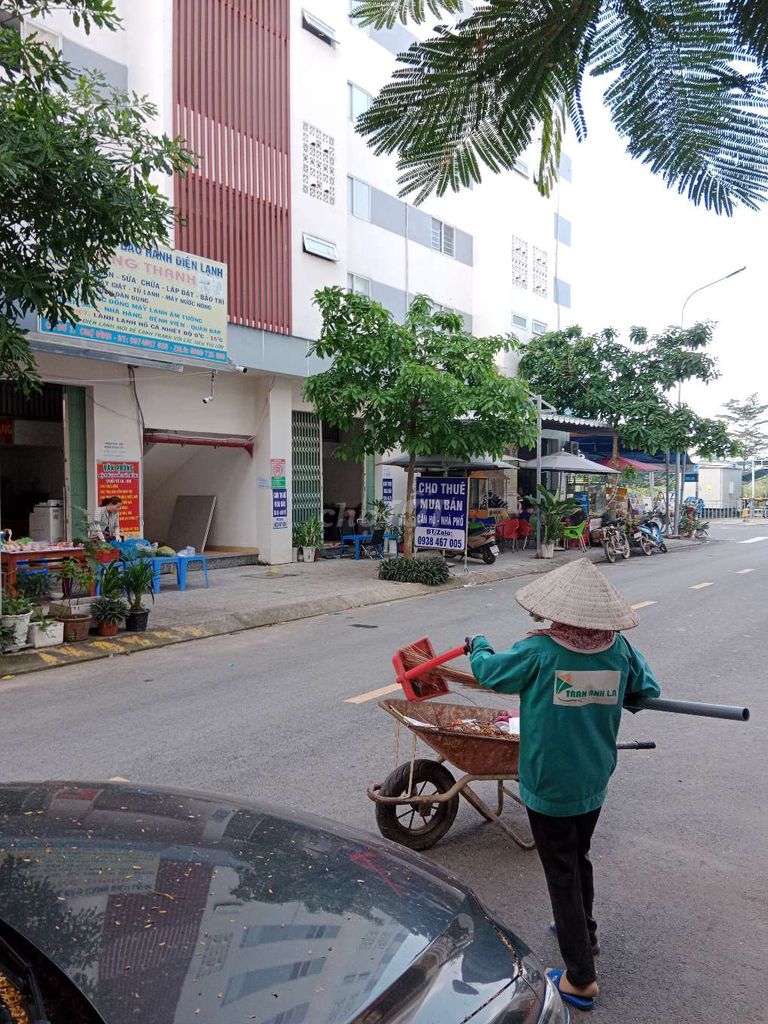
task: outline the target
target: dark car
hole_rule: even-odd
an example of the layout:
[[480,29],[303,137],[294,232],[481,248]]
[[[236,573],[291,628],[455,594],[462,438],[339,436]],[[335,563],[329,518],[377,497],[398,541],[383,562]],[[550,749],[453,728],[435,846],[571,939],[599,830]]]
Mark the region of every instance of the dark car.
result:
[[0,1023],[35,1024],[319,1024],[563,1024],[568,1018],[559,996],[526,946],[490,915],[465,887],[418,856],[327,821],[211,794],[115,784],[56,782],[0,785]]

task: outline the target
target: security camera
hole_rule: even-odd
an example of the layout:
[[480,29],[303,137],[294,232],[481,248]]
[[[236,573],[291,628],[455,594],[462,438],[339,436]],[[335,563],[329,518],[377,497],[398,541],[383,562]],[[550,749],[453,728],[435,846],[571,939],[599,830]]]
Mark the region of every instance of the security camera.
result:
[[213,395],[208,395],[202,399],[203,404],[208,404],[213,401],[214,397]]
[[233,368],[236,372],[240,373],[245,374],[248,372],[248,368],[244,366],[238,365],[234,365]]

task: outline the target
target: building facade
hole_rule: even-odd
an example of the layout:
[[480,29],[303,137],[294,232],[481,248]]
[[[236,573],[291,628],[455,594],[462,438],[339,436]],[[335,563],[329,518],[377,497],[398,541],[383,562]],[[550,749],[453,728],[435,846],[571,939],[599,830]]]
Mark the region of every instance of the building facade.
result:
[[[121,31],[85,34],[59,13],[25,31],[39,31],[77,67],[99,70],[115,88],[148,95],[157,106],[156,130],[182,135],[198,159],[187,177],[160,183],[181,216],[168,258],[177,274],[193,266],[226,267],[226,318],[222,346],[214,355],[203,347],[146,344],[122,347],[102,333],[79,338],[29,325],[50,407],[17,407],[8,392],[0,418],[12,418],[11,448],[26,447],[34,479],[15,469],[5,489],[21,528],[29,501],[62,498],[66,532],[75,533],[79,509],[96,507],[105,473],[117,467],[133,478],[137,505],[131,533],[164,541],[178,496],[208,494],[217,498],[208,544],[210,548],[258,550],[264,562],[281,563],[291,559],[291,524],[318,513],[329,522],[345,508],[361,508],[382,493],[382,470],[372,458],[363,466],[338,461],[333,453],[344,438],[319,424],[302,396],[303,382],[319,365],[307,355],[321,324],[312,300],[316,289],[332,284],[369,295],[401,319],[414,295],[426,293],[437,306],[458,311],[475,334],[515,333],[522,339],[571,322],[571,159],[563,155],[560,186],[548,201],[535,188],[533,160],[464,192],[414,205],[398,197],[395,160],[376,156],[356,132],[353,123],[390,76],[398,54],[414,41],[419,28],[369,32],[351,24],[349,0],[116,0],[123,23]],[[24,463],[7,449],[3,466]],[[513,355],[504,370],[516,369]]]

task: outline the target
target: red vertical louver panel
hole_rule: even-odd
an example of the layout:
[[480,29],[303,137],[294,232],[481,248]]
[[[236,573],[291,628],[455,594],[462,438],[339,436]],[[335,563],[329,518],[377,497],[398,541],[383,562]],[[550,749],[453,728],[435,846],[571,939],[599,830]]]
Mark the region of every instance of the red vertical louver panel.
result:
[[197,155],[197,166],[185,177],[175,179],[176,206],[183,220],[177,231],[177,245],[181,249],[229,264],[229,319],[235,323],[287,334],[291,332],[289,17],[290,0],[174,0],[173,55],[174,129]]

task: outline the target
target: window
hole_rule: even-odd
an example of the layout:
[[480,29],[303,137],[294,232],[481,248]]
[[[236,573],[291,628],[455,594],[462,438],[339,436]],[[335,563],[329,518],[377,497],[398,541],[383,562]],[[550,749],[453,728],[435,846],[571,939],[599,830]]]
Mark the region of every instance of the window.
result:
[[365,277],[348,272],[347,279],[347,290],[354,294],[363,295],[370,298],[371,294],[371,280]]
[[432,218],[431,227],[431,246],[433,250],[441,252],[450,257],[455,257],[455,229],[439,220]]
[[521,315],[513,312],[512,315],[512,323],[513,327],[517,327],[526,330],[528,329],[528,321],[527,317]]
[[367,221],[371,221],[371,187],[367,184],[351,176],[348,176],[348,209],[350,213],[359,218]]
[[531,325],[532,333],[535,335],[543,335],[547,330],[547,324],[536,320],[532,320]]
[[359,20],[353,19],[353,14],[356,8],[360,7],[360,0],[348,0],[348,14],[350,23],[369,37],[371,33],[371,25],[362,25]]
[[512,236],[512,281],[514,286],[523,289],[527,289],[529,280],[528,271],[528,243],[517,236]]
[[348,81],[348,119],[354,122],[364,113],[368,110],[371,105],[373,98],[369,93],[352,83]]
[[532,290],[535,295],[546,298],[548,297],[548,256],[547,252],[534,246],[532,253]]
[[27,39],[32,39],[37,43],[50,47],[53,51],[58,53],[61,49],[61,39],[60,35],[42,27],[26,22],[24,28],[24,34]]
[[336,244],[332,242],[307,233],[303,233],[302,238],[304,252],[314,255],[327,260],[337,262],[339,258]]
[[333,48],[336,42],[336,38],[334,29],[315,15],[306,10],[302,10],[302,27]]

